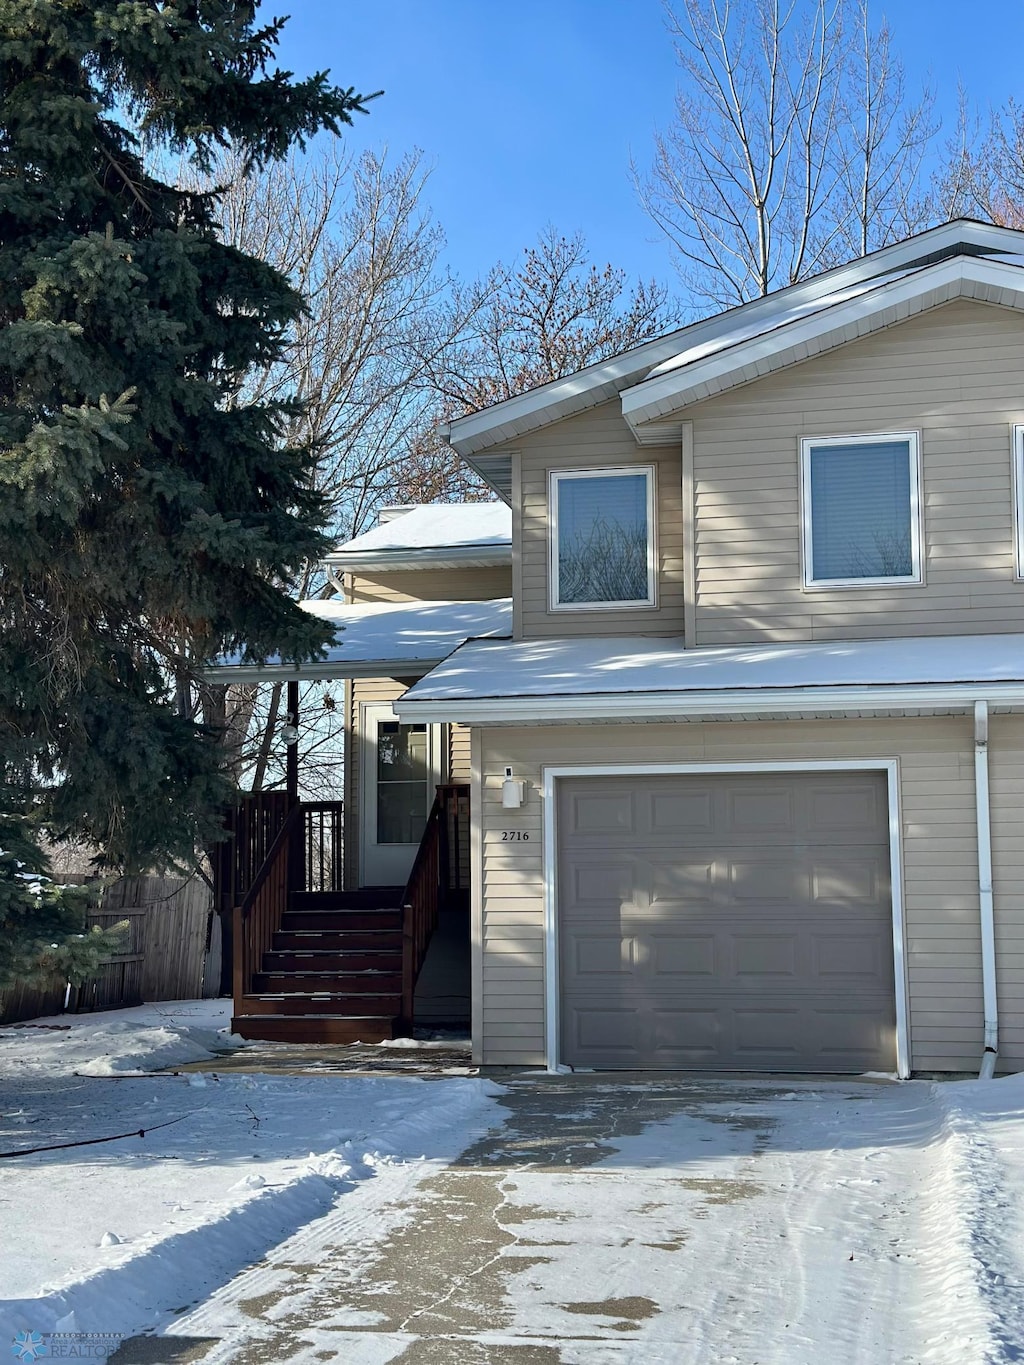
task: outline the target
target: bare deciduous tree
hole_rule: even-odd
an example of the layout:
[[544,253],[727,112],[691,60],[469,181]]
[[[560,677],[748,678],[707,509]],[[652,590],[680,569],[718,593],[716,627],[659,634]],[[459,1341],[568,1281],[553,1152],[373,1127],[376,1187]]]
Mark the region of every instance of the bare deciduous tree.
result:
[[549,225],[512,270],[499,267],[463,301],[461,312],[472,321],[462,330],[460,345],[444,351],[445,367],[435,369],[435,383],[452,416],[483,408],[628,350],[674,326],[677,312],[665,289],[651,282],[639,282],[629,290],[625,272],[610,265],[599,267],[590,260],[584,235],[562,236]]
[[1012,98],[1004,108],[993,113],[984,135],[965,141],[958,164],[962,197],[968,212],[1001,225],[1017,229],[1024,228],[1024,107]]
[[452,305],[452,283],[440,266],[444,237],[422,200],[427,173],[417,152],[390,163],[386,155],[369,152],[349,161],[335,147],[270,167],[258,177],[242,178],[229,161],[217,169],[218,178],[229,180],[222,227],[227,240],[281,268],[308,298],[308,309],[289,339],[284,358],[249,381],[262,394],[295,396],[304,405],[289,438],[312,445],[317,453],[317,483],[331,501],[337,533],[343,539],[364,529],[377,505],[401,495],[403,458],[435,418],[436,399],[429,376],[467,323],[467,315]]
[[888,26],[872,28],[865,0],[685,0],[668,18],[683,76],[671,127],[657,137],[653,166],[646,175],[634,168],[634,178],[644,206],[679,254],[681,274],[695,308],[734,306],[881,246],[924,225],[933,210],[921,187],[922,163],[936,130],[930,92],[909,99],[903,65],[894,53]]

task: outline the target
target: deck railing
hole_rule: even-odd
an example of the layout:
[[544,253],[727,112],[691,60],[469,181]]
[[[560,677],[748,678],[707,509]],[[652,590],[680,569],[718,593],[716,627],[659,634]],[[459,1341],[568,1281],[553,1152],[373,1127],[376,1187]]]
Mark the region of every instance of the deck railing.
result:
[[269,849],[263,864],[254,877],[244,899],[233,907],[233,938],[234,942],[233,981],[234,1013],[244,1014],[243,997],[251,992],[254,974],[261,969],[264,953],[272,947],[274,933],[279,929],[289,897],[294,843],[302,827],[302,806],[295,806],[289,813]]
[[[220,909],[231,910],[242,902],[267,859],[271,847],[289,815],[287,796],[282,791],[246,794],[226,815],[225,824],[229,837],[217,846],[215,854],[215,883]],[[302,830],[295,836],[301,846],[294,849],[293,888],[317,891],[337,891],[343,888],[344,858],[344,805],[342,801],[301,802]]]
[[218,862],[218,894],[221,904],[231,908],[233,921],[233,989],[236,1013],[241,1013],[241,997],[251,992],[254,974],[261,970],[263,953],[272,947],[274,933],[279,930],[291,891],[331,892],[343,890],[343,802],[300,802],[289,811],[277,792],[249,795],[227,818],[233,839]]
[[303,819],[302,838],[303,890],[319,892],[338,891],[343,890],[344,846],[344,804],[340,801],[328,802],[302,803]]
[[436,789],[436,794],[403,896],[402,1028],[412,1030],[415,987],[431,938],[437,927],[441,908],[463,886],[465,878],[462,850],[468,828],[469,786],[460,784],[441,784]]

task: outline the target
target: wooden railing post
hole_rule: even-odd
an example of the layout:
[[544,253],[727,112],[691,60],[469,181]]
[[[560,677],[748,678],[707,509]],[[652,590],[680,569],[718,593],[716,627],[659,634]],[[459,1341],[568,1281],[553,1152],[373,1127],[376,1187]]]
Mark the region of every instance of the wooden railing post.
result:
[[415,987],[432,935],[437,927],[442,900],[449,894],[452,869],[449,830],[450,800],[454,799],[457,819],[459,798],[468,795],[468,787],[448,784],[438,788],[402,899],[403,959],[401,1028],[408,1033],[413,1025]]
[[446,895],[451,886],[451,866],[449,828],[449,810],[448,799],[451,789],[447,787],[437,787],[437,799],[440,805],[438,824],[438,875],[439,889],[442,895]]
[[232,911],[233,933],[233,1010],[235,1014],[242,1014],[242,1001],[245,991],[245,986],[247,946],[245,940],[245,929],[241,904],[235,904]]

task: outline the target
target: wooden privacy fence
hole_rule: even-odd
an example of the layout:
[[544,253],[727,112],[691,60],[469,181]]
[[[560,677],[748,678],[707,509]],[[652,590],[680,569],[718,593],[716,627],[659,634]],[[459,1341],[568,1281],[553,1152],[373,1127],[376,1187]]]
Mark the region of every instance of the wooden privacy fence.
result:
[[[219,949],[219,928],[213,919],[213,940],[210,944],[212,894],[202,878],[146,877],[122,878],[105,889],[99,906],[89,914],[89,923],[105,929],[126,920],[129,928],[121,951],[105,961],[97,975],[71,991],[67,1008],[77,1012],[126,1006],[152,1001],[194,998],[218,994],[219,964],[206,962],[210,951]],[[62,983],[38,989],[18,984],[0,992],[0,1023],[9,1023],[61,1012],[66,990]]]

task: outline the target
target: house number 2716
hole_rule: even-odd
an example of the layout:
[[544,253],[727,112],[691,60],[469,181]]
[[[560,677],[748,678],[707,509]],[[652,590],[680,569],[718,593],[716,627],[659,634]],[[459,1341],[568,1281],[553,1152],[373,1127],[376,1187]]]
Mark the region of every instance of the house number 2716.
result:
[[502,842],[515,841],[529,841],[529,832],[525,832],[520,830],[502,830]]

